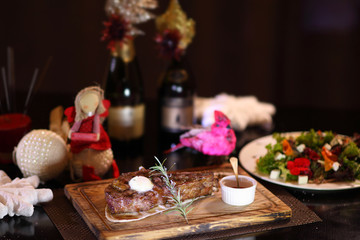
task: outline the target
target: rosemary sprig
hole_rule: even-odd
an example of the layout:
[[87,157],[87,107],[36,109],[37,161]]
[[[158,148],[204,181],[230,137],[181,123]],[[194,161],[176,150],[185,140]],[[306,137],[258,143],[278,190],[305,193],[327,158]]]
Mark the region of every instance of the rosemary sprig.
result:
[[176,190],[175,185],[177,184],[171,180],[170,179],[165,166],[164,165],[165,160],[166,162],[166,158],[162,163],[156,156],[155,158],[158,164],[155,163],[155,166],[150,167],[152,173],[156,171],[161,173],[161,174],[164,178],[165,183],[172,195],[170,198],[175,204],[175,205],[174,209],[167,211],[170,212],[175,211],[179,211],[180,215],[184,217],[185,221],[189,224],[187,216],[187,214],[194,208],[188,209],[193,202],[194,202],[194,198],[187,204],[186,204],[181,200],[181,196],[180,189]]

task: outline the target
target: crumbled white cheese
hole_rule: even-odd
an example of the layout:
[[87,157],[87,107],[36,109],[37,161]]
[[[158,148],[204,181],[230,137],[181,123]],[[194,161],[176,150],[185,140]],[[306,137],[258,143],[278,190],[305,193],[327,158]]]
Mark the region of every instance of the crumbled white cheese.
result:
[[139,192],[144,192],[148,191],[152,189],[154,185],[153,184],[149,178],[142,176],[135,176],[129,181],[129,185],[131,189],[136,191]]
[[276,169],[275,169],[271,171],[270,175],[270,179],[278,179],[280,175],[280,170]]
[[303,152],[306,147],[305,144],[301,144],[297,146],[296,148],[301,154]]
[[327,150],[331,150],[331,148],[332,148],[330,144],[326,143],[326,145],[325,143],[323,147],[327,149]]
[[325,163],[325,161],[323,160],[318,160],[316,161],[322,165],[326,164]]
[[332,168],[335,172],[336,171],[339,169],[340,165],[338,162],[334,162],[332,166]]
[[286,156],[286,155],[283,154],[279,152],[278,151],[275,155],[274,159],[277,160],[275,161],[281,160],[287,157]]
[[306,175],[299,175],[298,178],[298,184],[300,185],[309,183],[308,182],[308,176]]
[[343,141],[341,136],[339,135],[337,135],[331,140],[330,145],[333,146],[339,144],[339,145],[343,145]]

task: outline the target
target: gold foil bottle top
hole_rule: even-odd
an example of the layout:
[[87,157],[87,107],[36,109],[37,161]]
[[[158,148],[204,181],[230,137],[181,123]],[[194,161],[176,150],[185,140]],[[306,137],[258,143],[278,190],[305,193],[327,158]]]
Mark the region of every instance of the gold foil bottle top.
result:
[[156,26],[159,32],[163,32],[168,29],[169,30],[178,30],[181,35],[181,40],[180,38],[179,47],[184,50],[191,42],[195,34],[195,24],[194,20],[187,18],[186,13],[182,9],[178,1],[179,0],[170,0],[168,8],[164,14],[156,18]]
[[128,39],[128,40],[122,42],[118,41],[115,44],[115,48],[112,52],[111,50],[111,55],[114,57],[120,57],[124,60],[123,61],[127,63],[132,61],[134,59],[135,55],[135,50],[133,40]]

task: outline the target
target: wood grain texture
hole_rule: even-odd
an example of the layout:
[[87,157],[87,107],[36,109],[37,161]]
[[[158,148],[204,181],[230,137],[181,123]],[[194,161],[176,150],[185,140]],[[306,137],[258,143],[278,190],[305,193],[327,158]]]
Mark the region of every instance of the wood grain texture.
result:
[[[182,217],[175,212],[158,214],[139,221],[123,223],[116,223],[108,221],[105,216],[105,208],[106,204],[104,196],[104,188],[113,180],[109,179],[100,181],[71,184],[65,186],[65,195],[71,200],[73,205],[91,230],[99,239],[161,239],[217,231],[225,230],[287,219],[291,217],[291,208],[284,203],[264,187],[258,183],[254,202],[248,206],[238,207],[225,204],[221,199],[221,191],[217,192],[215,195],[201,199],[193,203],[193,209],[189,214],[189,224],[187,224]],[[217,174],[224,175],[233,174],[230,165],[226,165],[212,170]],[[244,174],[241,168],[239,173]]]

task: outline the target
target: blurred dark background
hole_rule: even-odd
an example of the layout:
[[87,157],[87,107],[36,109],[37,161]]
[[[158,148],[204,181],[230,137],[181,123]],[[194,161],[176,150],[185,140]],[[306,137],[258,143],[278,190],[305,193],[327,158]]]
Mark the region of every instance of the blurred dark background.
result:
[[[210,97],[222,92],[238,95],[256,95],[260,100],[273,103],[278,107],[299,107],[360,110],[359,91],[360,68],[358,66],[360,58],[359,0],[263,0],[253,1],[249,0],[231,1],[179,0],[187,15],[196,21],[196,35],[187,52],[187,56],[196,77],[198,96]],[[13,47],[15,54],[15,64],[16,86],[20,107],[30,82],[35,67],[43,68],[51,55],[52,61],[45,78],[38,90],[38,94],[49,97],[49,101],[43,101],[30,108],[42,108],[47,115],[51,107],[61,104],[65,106],[71,105],[76,94],[82,88],[95,83],[102,84],[109,58],[109,53],[104,42],[100,41],[105,15],[104,8],[105,0],[90,1],[80,0],[14,0],[0,2],[0,66],[6,66],[6,46]],[[135,41],[138,58],[144,80],[145,94],[146,99],[156,99],[157,79],[161,71],[166,67],[166,63],[157,57],[154,41],[155,29],[154,20],[137,26],[147,34],[137,37]],[[151,11],[156,14],[162,14],[168,5],[168,0],[160,0],[158,9]],[[4,98],[3,88],[1,84],[1,97]],[[66,100],[61,96],[69,96]]]

